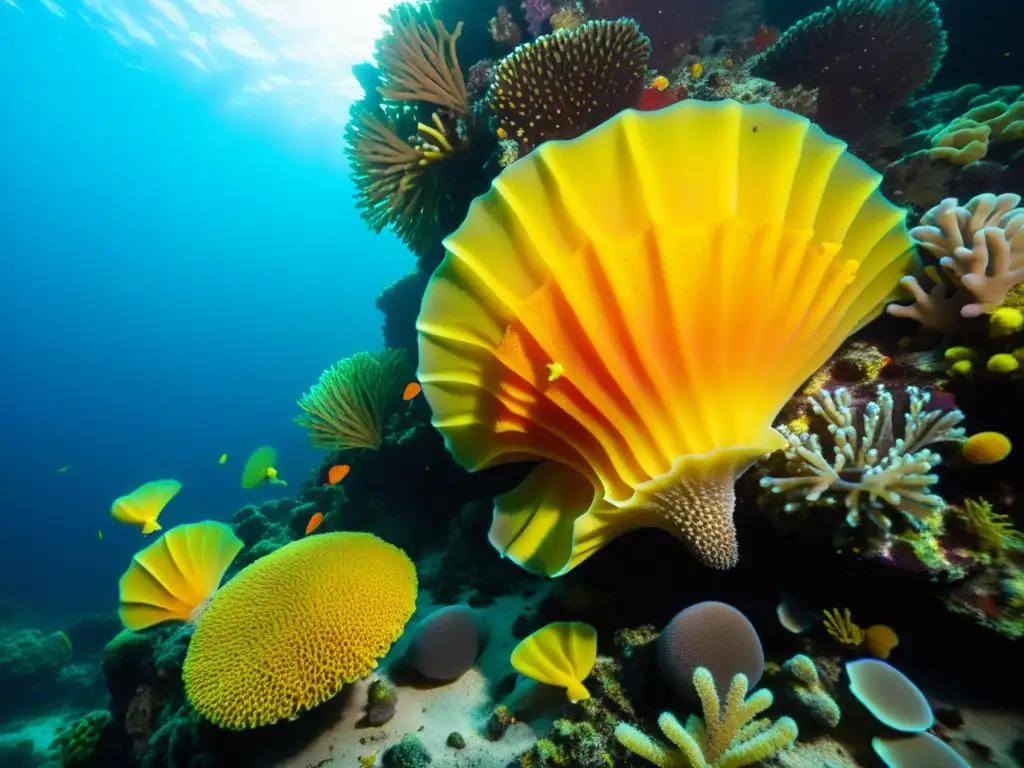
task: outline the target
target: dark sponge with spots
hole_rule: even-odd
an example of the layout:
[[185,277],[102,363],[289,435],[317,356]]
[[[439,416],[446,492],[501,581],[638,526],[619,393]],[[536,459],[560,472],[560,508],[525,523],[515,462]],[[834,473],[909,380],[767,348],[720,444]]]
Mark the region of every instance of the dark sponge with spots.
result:
[[483,627],[475,612],[466,605],[453,605],[439,609],[428,616],[415,628],[407,656],[409,662],[422,676],[436,680],[453,680],[461,676],[474,665],[483,644]]
[[764,652],[758,635],[752,624],[740,611],[725,603],[706,601],[691,606],[678,613],[661,632],[658,642],[658,661],[662,673],[679,696],[691,702],[698,700],[692,682],[694,670],[698,667],[705,667],[711,672],[719,693],[723,696],[737,672],[747,676],[750,691],[754,689],[764,672]]

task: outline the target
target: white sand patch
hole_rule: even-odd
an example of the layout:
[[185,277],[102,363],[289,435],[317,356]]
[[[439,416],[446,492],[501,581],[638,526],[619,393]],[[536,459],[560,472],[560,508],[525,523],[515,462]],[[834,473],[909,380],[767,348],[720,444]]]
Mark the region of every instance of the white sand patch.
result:
[[[356,724],[364,717],[368,686],[374,678],[388,676],[388,668],[403,657],[416,623],[438,607],[424,603],[419,605],[416,616],[405,634],[373,676],[352,686],[346,701],[335,722],[298,753],[284,760],[267,764],[276,768],[305,768],[329,760],[328,766],[359,766],[359,758],[375,752],[378,758],[407,734],[416,734],[439,768],[462,768],[505,765],[534,744],[542,727],[550,725],[550,718],[530,724],[523,722],[513,724],[499,741],[489,741],[484,732],[484,725],[498,703],[492,697],[493,688],[514,671],[508,660],[517,642],[511,633],[513,623],[531,605],[536,605],[548,592],[542,587],[529,598],[514,596],[499,598],[494,605],[475,609],[488,628],[488,641],[474,668],[454,682],[430,688],[399,686],[395,717],[382,727],[360,727]],[[515,690],[504,701],[514,708],[534,686],[531,682],[520,680]],[[466,748],[459,750],[446,746],[447,736],[456,731],[465,738]],[[564,701],[564,692],[552,691],[556,700]]]
[[77,717],[66,713],[61,713],[14,723],[6,727],[3,733],[0,733],[0,743],[17,743],[27,739],[32,741],[36,750],[45,753],[49,748],[55,737],[57,730],[75,721]]

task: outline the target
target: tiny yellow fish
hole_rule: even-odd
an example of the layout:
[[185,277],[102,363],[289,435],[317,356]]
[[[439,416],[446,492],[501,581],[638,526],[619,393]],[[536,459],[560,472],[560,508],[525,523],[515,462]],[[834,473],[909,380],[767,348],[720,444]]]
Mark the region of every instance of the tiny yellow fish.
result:
[[663,75],[659,75],[654,78],[651,84],[651,87],[658,91],[664,91],[670,84],[669,79]]
[[67,472],[71,467],[72,466],[62,466],[64,467],[60,467],[57,471],[59,474]]
[[103,540],[104,536],[102,530],[98,530],[98,538],[101,542]]
[[695,79],[699,79],[703,73],[704,68],[701,62],[696,62],[691,65],[689,70],[691,77]]
[[549,372],[548,379],[549,382],[553,382],[559,378],[564,374],[565,370],[564,366],[560,363],[556,361],[546,365]]
[[228,459],[228,455],[227,453],[223,453],[220,457],[218,461],[219,466],[220,465],[225,465]]

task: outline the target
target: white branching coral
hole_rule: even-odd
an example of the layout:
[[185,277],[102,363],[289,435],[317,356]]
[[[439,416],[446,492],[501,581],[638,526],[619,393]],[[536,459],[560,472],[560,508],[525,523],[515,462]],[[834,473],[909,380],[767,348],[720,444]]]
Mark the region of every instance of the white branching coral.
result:
[[927,292],[915,276],[904,277],[900,282],[914,301],[908,305],[890,304],[887,309],[890,315],[916,320],[926,328],[947,334],[955,330],[962,320],[977,317],[1001,306],[1010,290],[1024,282],[1024,208],[1019,208],[1021,196],[1013,194],[982,194],[960,207],[956,198],[947,198],[922,216],[921,225],[912,229],[910,233],[917,243],[936,263],[925,265],[924,272],[932,286]]
[[658,720],[659,728],[677,749],[667,748],[628,723],[620,723],[615,730],[616,739],[627,749],[661,768],[738,768],[760,762],[793,744],[798,734],[797,724],[790,718],[784,717],[773,723],[768,718],[753,719],[772,705],[773,697],[770,691],[763,689],[757,691],[747,698],[748,680],[744,674],[735,675],[728,690],[723,708],[712,674],[706,668],[698,667],[693,674],[693,683],[701,701],[704,717],[689,716],[684,727],[670,712],[663,713]]
[[903,437],[895,437],[893,395],[879,384],[875,400],[864,405],[860,420],[850,392],[843,387],[834,391],[822,390],[810,398],[813,411],[826,422],[833,447],[833,459],[827,459],[818,435],[813,432],[797,432],[784,426],[778,429],[790,443],[784,454],[793,475],[788,477],[763,477],[760,482],[763,487],[792,499],[784,508],[793,511],[803,502],[835,503],[835,496],[822,499],[825,494],[844,495],[848,525],[859,526],[863,514],[887,534],[893,524],[886,512],[887,506],[897,509],[916,527],[922,527],[931,516],[943,510],[944,500],[929,489],[939,478],[930,472],[940,461],[939,455],[928,447],[936,443],[962,440],[965,432],[956,425],[964,418],[960,410],[942,411],[927,409],[931,395],[914,387],[906,387],[907,409],[903,417]]

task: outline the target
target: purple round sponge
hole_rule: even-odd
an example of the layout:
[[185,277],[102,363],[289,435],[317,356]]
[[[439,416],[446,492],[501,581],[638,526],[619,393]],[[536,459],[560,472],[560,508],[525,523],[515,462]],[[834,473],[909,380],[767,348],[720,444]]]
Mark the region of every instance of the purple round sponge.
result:
[[474,665],[482,645],[482,626],[473,610],[464,605],[454,605],[438,609],[422,620],[415,628],[407,656],[412,667],[425,677],[437,680],[453,680],[461,676]]
[[757,632],[751,623],[741,612],[729,605],[720,602],[706,601],[691,606],[678,613],[661,632],[658,642],[658,660],[661,671],[678,696],[694,702],[697,698],[692,680],[695,668],[704,667],[711,672],[717,689],[723,696],[736,674],[741,673],[747,677],[750,691],[754,690],[764,671],[764,654]]

